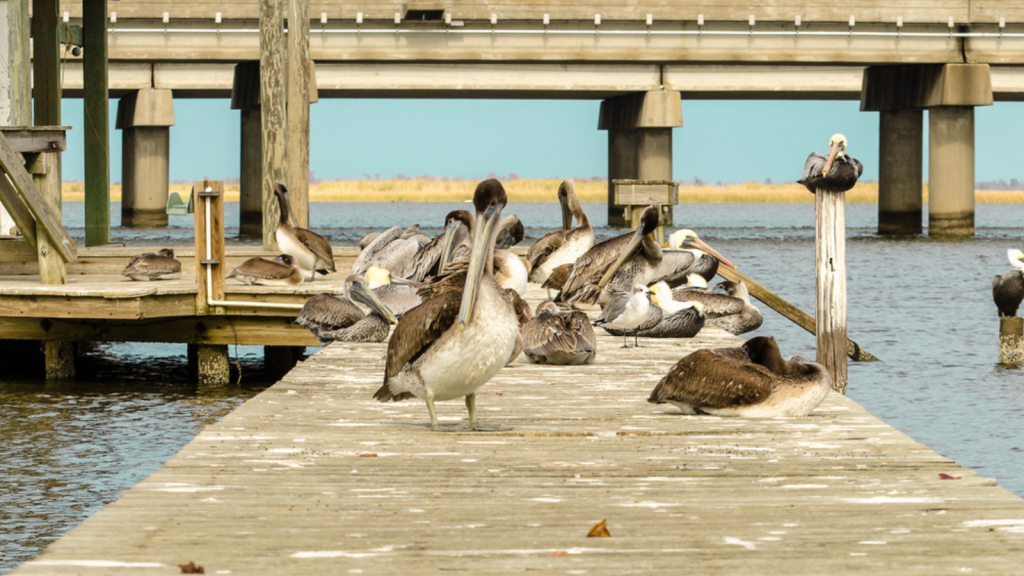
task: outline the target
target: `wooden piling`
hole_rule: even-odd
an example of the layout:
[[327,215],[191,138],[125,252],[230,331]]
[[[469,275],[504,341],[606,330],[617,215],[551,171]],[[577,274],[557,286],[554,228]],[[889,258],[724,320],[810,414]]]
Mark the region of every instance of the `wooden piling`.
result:
[[107,0],[86,0],[82,5],[83,26],[84,120],[84,142],[83,146],[85,162],[85,246],[94,246],[110,244],[110,175],[108,61],[107,39],[108,17]]
[[286,113],[284,15],[284,0],[260,0],[259,24],[260,30],[260,92],[263,160],[262,164],[263,238],[263,247],[268,250],[278,250],[275,234],[278,218],[278,206],[273,190],[273,184],[286,182]]
[[75,378],[75,361],[74,342],[63,340],[54,340],[52,341],[44,341],[43,346],[44,350],[45,372],[45,377],[47,380],[58,379],[71,379]]
[[816,340],[817,362],[823,365],[833,377],[833,390],[845,394],[847,387],[846,286],[845,237],[845,193],[819,190],[815,194],[815,245],[816,267]]
[[309,151],[310,93],[309,0],[288,0],[287,69],[287,138],[286,145],[287,167],[287,178],[291,209],[299,227],[308,227]]
[[285,376],[296,364],[303,348],[291,346],[264,346],[264,368],[265,376],[274,380],[278,380]]
[[[195,208],[194,228],[195,232],[195,275],[197,287],[196,302],[196,313],[200,315],[205,314],[224,314],[223,307],[209,307],[207,286],[206,263],[212,265],[212,297],[216,300],[225,300],[224,226],[223,181],[202,180],[194,182],[193,189]],[[206,237],[206,204],[210,202],[210,218],[211,256],[207,260]]]
[[26,126],[32,124],[32,116],[30,42],[30,35],[29,0],[10,0],[8,4],[10,28],[10,55],[9,70],[11,82],[11,99],[12,107],[11,126]]
[[230,384],[230,375],[228,351],[228,345],[199,345],[197,352],[197,381],[200,386],[213,387],[222,387]]
[[1003,365],[1014,366],[1018,366],[1024,364],[1024,319],[1016,316],[1000,318],[999,351],[999,363]]

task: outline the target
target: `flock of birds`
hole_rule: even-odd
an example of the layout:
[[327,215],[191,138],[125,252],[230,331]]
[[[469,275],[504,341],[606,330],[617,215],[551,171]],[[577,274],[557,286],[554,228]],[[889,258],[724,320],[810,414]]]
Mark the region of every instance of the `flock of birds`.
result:
[[[321,341],[388,342],[384,381],[373,397],[382,402],[419,398],[427,404],[432,430],[443,430],[436,417],[435,402],[464,397],[469,414],[468,425],[456,428],[484,429],[476,419],[475,391],[521,354],[536,364],[566,365],[594,363],[597,355],[596,326],[639,347],[639,338],[691,338],[709,324],[739,335],[759,328],[763,319],[742,282],[724,282],[708,287],[720,266],[734,266],[689,229],[672,233],[666,246],[659,245],[652,234],[659,225],[659,207],[652,205],[643,210],[637,230],[595,244],[593,228],[578,199],[571,180],[562,182],[557,193],[564,226],[541,237],[528,249],[525,260],[510,249],[524,239],[524,224],[515,216],[501,217],[508,200],[501,182],[491,178],[478,184],[473,199],[474,212],[458,209],[446,215],[443,232],[432,238],[420,232],[418,225],[372,233],[360,242],[361,250],[340,293],[311,296],[294,322],[309,329]],[[649,402],[675,404],[685,413],[757,417],[807,415],[831,390],[831,377],[821,365],[783,356],[773,337],[754,337],[738,348],[702,349],[681,359],[652,391]],[[281,214],[275,235],[282,252],[278,258],[250,258],[227,276],[248,284],[292,286],[335,271],[332,249],[324,237],[294,225],[285,186],[274,186]],[[857,181],[863,166],[845,154],[846,138],[838,134],[832,137],[829,154],[811,154],[800,182],[810,189],[847,190]],[[170,249],[134,257],[122,274],[135,280],[166,278],[181,271]],[[529,282],[547,289],[548,299],[532,310],[522,297]],[[601,306],[597,320],[578,308]]]

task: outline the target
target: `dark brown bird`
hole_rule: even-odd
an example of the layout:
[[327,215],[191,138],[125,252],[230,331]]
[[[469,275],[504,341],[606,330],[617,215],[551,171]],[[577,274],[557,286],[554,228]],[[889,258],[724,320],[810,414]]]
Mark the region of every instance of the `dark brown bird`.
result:
[[511,364],[522,352],[523,348],[523,342],[521,332],[524,325],[533,317],[533,313],[529,305],[514,289],[505,288],[506,295],[512,305],[516,315],[520,332],[516,339],[515,347],[509,359],[507,364]]
[[[390,331],[390,325],[398,322],[394,315],[377,297],[372,290],[360,282],[354,282],[349,290],[352,301],[346,298],[325,293],[311,297],[303,307],[294,323],[307,328],[324,344],[334,341],[361,342],[382,342],[387,338]],[[370,313],[364,313],[354,302],[358,302],[368,307]]]
[[521,327],[524,351],[531,363],[539,364],[574,365],[594,363],[597,347],[596,337],[587,315],[581,311],[561,311],[553,301],[547,301],[538,306],[536,315]]
[[251,258],[234,269],[226,278],[233,278],[247,285],[296,286],[303,283],[304,275],[297,265],[294,257],[288,254],[282,254],[276,258],[272,259],[260,257]]
[[1016,316],[1019,307],[1024,297],[1024,262],[1024,252],[1017,249],[1008,249],[1007,255],[1013,269],[995,277],[992,284],[992,294],[1000,317],[1009,317]]
[[143,253],[133,256],[121,274],[135,281],[172,280],[180,278],[181,272],[181,263],[174,256],[173,250],[164,248],[155,253]]
[[811,153],[806,161],[803,176],[798,182],[804,185],[812,194],[817,190],[835,192],[844,192],[850,190],[856,183],[863,171],[863,165],[857,160],[846,154],[847,138],[841,134],[835,134],[830,138],[829,152],[827,156],[819,153]]

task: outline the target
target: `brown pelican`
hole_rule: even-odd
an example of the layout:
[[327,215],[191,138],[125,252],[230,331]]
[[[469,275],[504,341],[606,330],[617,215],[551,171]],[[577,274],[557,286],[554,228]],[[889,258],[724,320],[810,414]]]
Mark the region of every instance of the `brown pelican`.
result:
[[613,299],[608,302],[593,326],[600,326],[613,335],[623,335],[624,339],[623,349],[627,347],[626,334],[631,332],[634,337],[634,347],[638,347],[637,333],[642,329],[656,325],[661,319],[661,313],[656,306],[651,306],[649,289],[641,284],[636,284],[631,292],[623,292],[615,294]]
[[380,236],[381,232],[371,232],[366,235],[360,240],[359,244],[360,250],[364,249],[377,238]]
[[[562,213],[563,229],[546,234],[535,242],[530,248],[527,254],[527,260],[530,271],[529,280],[543,285],[554,269],[562,265],[573,263],[594,245],[593,229],[589,220],[585,214],[575,192],[573,180],[564,180],[559,186],[558,197]],[[574,216],[578,224],[575,228],[571,227]]]
[[431,241],[430,237],[420,232],[420,224],[413,224],[406,229],[400,238],[405,239],[410,239],[416,241],[419,246],[422,247]]
[[[747,287],[743,282],[722,281],[712,291],[706,290],[707,284],[701,276],[695,274],[690,276],[690,282],[700,282],[695,286],[671,290],[669,298],[683,302],[700,302],[707,316],[707,324],[721,328],[733,334],[738,335],[755,330],[761,326],[763,317],[759,310],[751,304]],[[659,291],[659,298],[663,297]],[[705,289],[701,289],[701,283]]]
[[173,250],[164,248],[155,253],[143,253],[133,256],[122,272],[121,275],[136,281],[167,280],[180,278],[181,272],[181,263],[174,256]]
[[803,176],[798,182],[806,187],[812,193],[818,190],[834,192],[844,192],[850,190],[856,183],[863,171],[863,165],[857,160],[850,157],[846,154],[847,140],[845,136],[837,133],[831,137],[828,156],[818,153],[811,153],[806,161]]
[[651,281],[662,259],[662,247],[654,240],[653,233],[659,223],[659,208],[655,205],[650,205],[642,212],[639,226],[635,231],[601,243],[593,247],[577,261],[563,288],[562,299],[574,305],[581,303],[606,305],[615,293],[630,291],[635,284],[646,285]]
[[511,215],[503,220],[499,225],[500,230],[496,243],[496,249],[494,255],[494,276],[502,288],[515,290],[519,295],[524,294],[527,286],[527,269],[521,258],[511,250],[524,236],[524,226],[516,215]]
[[375,266],[388,269],[393,275],[405,278],[408,270],[411,266],[413,258],[420,249],[420,245],[414,235],[398,226],[394,226],[383,232],[361,251],[351,269],[351,273],[358,274],[364,274],[370,267]]
[[[351,300],[329,294],[321,294],[311,297],[304,305],[294,323],[309,329],[324,345],[332,341],[363,342],[383,342],[388,336],[391,324],[399,322],[391,312],[368,287],[359,282],[354,282],[350,288]],[[358,302],[368,307],[370,313],[365,313],[353,302]]]
[[244,262],[233,270],[227,277],[236,279],[244,284],[253,285],[284,286],[296,286],[303,283],[304,277],[293,256],[288,254],[282,254],[274,259],[258,257],[252,258]]
[[1017,249],[1008,249],[1007,256],[1013,269],[995,277],[992,284],[992,294],[1000,317],[1009,317],[1016,316],[1018,308],[1024,298],[1024,252]]
[[574,265],[573,263],[568,263],[556,267],[551,273],[546,281],[542,284],[542,288],[547,289],[548,298],[552,300],[551,291],[554,290],[558,293],[554,300],[561,301],[561,291],[563,286],[568,278]]
[[523,326],[532,318],[533,313],[529,305],[515,290],[509,288],[504,290],[512,306],[516,316],[518,326],[520,333],[517,335],[515,347],[507,363],[510,364],[522,353],[523,347],[523,342],[521,332]]
[[297,265],[303,270],[311,270],[310,280],[314,279],[317,272],[325,275],[329,272],[335,272],[336,268],[333,256],[333,251],[328,241],[323,237],[307,229],[297,227],[292,225],[288,219],[291,212],[285,186],[281,184],[274,184],[274,192],[277,198],[280,212],[279,222],[275,232],[275,237],[281,251],[294,257]]
[[510,358],[518,336],[518,323],[511,302],[493,278],[493,252],[502,210],[508,201],[500,181],[489,179],[476,186],[473,202],[478,214],[473,229],[473,249],[466,271],[449,274],[421,290],[425,302],[406,313],[395,329],[388,345],[384,383],[374,396],[379,401],[393,401],[416,397],[424,399],[429,410],[432,430],[441,430],[434,407],[434,402],[465,396],[469,416],[468,429],[481,429],[476,421],[475,392],[504,366]]
[[652,275],[651,281],[664,280],[672,287],[678,286],[691,274],[698,274],[709,281],[715,277],[720,262],[735,269],[735,265],[700,239],[694,231],[687,229],[675,231],[669,238],[670,250],[663,250],[663,259]]
[[562,312],[554,302],[546,301],[537,308],[536,315],[521,327],[524,351],[530,362],[537,364],[573,365],[594,363],[597,345],[595,334],[587,316],[584,312],[575,310]]
[[709,414],[721,416],[759,417],[794,417],[807,415],[824,400],[831,388],[831,377],[821,364],[783,359],[774,337],[754,337],[739,348],[702,349],[683,357],[655,387],[647,401],[658,404],[670,403],[678,407],[686,414]]
[[364,275],[350,274],[346,279],[344,286],[344,296],[351,298],[351,286],[357,282],[365,284],[366,288],[372,291],[382,304],[399,319],[405,312],[419,305],[423,301],[417,293],[419,283],[395,277],[386,268],[372,267]]

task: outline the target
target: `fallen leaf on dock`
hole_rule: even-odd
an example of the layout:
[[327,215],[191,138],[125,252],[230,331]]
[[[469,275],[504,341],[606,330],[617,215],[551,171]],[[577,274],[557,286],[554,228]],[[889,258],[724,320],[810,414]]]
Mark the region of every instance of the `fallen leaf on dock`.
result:
[[590,530],[587,535],[587,537],[610,537],[611,535],[607,527],[607,520],[602,520],[595,524]]
[[939,473],[939,478],[942,480],[957,480],[961,479],[960,475],[955,477],[944,473]]
[[376,453],[361,453],[357,456],[362,457],[376,457],[379,455]]
[[570,554],[566,551],[555,551],[549,556],[552,557],[566,557]]
[[197,566],[194,562],[190,562],[187,564],[183,564],[179,565],[182,574],[205,574],[205,569],[201,566]]
[[502,396],[503,394],[503,392],[499,391],[495,392],[492,392],[491,395],[494,396]]

